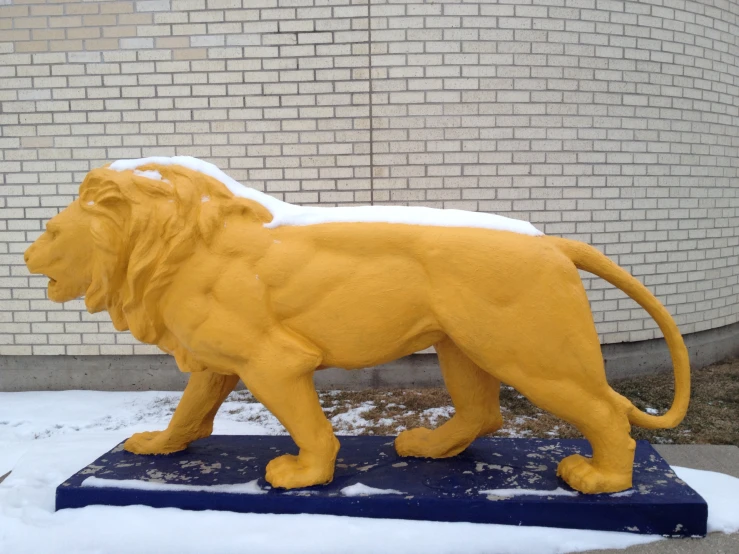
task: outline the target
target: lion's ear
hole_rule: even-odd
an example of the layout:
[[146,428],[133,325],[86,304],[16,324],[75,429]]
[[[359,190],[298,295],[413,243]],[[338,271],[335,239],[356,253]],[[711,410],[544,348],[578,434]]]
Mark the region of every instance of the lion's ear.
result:
[[88,172],[80,186],[79,193],[80,201],[87,205],[93,205],[100,195],[100,193],[108,187],[105,187],[107,173],[104,168],[97,168]]
[[198,226],[202,237],[208,242],[216,230],[224,227],[226,218],[236,215],[251,220],[256,223],[263,224],[272,221],[272,214],[262,205],[254,201],[238,197],[234,197],[219,201],[212,201],[207,197],[203,197],[198,222]]
[[88,172],[79,189],[79,201],[84,206],[93,206],[97,204],[104,204],[108,206],[112,206],[125,203],[124,198],[126,195],[124,188],[119,181],[119,173],[103,167],[92,170]]

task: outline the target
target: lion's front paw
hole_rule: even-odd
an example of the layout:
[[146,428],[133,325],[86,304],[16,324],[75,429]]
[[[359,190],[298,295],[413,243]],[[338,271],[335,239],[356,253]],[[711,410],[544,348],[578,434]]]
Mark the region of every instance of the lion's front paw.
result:
[[332,459],[322,459],[317,457],[301,455],[297,456],[286,454],[270,461],[267,466],[265,479],[275,488],[290,489],[330,483],[333,478],[334,464]]
[[143,432],[132,435],[124,444],[124,449],[135,454],[167,454],[177,452],[185,449],[189,443],[179,440],[175,440],[169,432],[166,430],[164,431]]
[[400,456],[423,457],[439,457],[438,450],[431,440],[432,430],[422,427],[402,431],[395,440],[395,447],[396,451]]
[[602,471],[594,466],[591,459],[576,454],[564,458],[558,466],[557,475],[562,477],[568,485],[574,489],[587,494],[609,493],[618,492],[628,489],[632,486],[632,478],[631,473],[621,473]]

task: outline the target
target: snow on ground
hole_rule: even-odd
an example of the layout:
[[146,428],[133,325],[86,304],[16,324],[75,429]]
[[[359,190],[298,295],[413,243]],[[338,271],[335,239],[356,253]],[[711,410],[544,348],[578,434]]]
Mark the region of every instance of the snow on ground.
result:
[[[495,214],[449,209],[438,209],[414,206],[367,206],[345,207],[305,207],[287,203],[239,183],[213,164],[190,156],[175,156],[120,160],[114,162],[108,167],[116,171],[125,171],[152,164],[161,166],[178,165],[207,175],[223,183],[234,195],[256,201],[270,211],[274,219],[264,226],[271,228],[286,225],[300,226],[334,222],[381,222],[417,225],[456,227],[472,227],[508,231],[535,236],[544,234],[530,223]],[[138,174],[153,179],[162,180],[162,176],[156,171],[139,171]]]
[[687,468],[673,467],[678,477],[686,482],[708,502],[708,532],[718,532],[731,533],[739,531],[739,479],[720,473],[703,471]]
[[[87,435],[91,433],[101,433],[111,437],[112,446],[136,432],[165,429],[182,393],[172,392],[135,392],[61,391],[57,392],[34,392],[0,393],[0,475],[4,474],[14,466],[24,450],[40,439],[62,438],[71,435]],[[246,392],[233,394],[223,406],[213,428],[216,434],[285,434],[284,427],[260,404],[254,403]]]
[[440,418],[447,419],[454,415],[454,408],[451,406],[444,406],[442,407],[426,409],[420,414],[427,419],[432,426],[438,426],[439,420]]
[[350,410],[333,415],[330,412],[327,416],[331,422],[335,430],[342,429],[349,432],[349,434],[360,434],[368,427],[373,424],[361,415],[375,408],[375,404],[371,402],[364,402]]
[[[504,554],[559,554],[599,548],[619,548],[659,540],[659,537],[620,533],[527,527],[369,519],[311,515],[238,514],[226,512],[191,512],[174,509],[157,509],[141,506],[119,507],[94,506],[54,513],[54,495],[57,485],[134,432],[164,428],[178,400],[179,393],[146,392],[120,393],[85,391],[52,392],[0,393],[0,476],[12,469],[12,473],[0,484],[0,551],[16,554],[94,554],[136,554],[142,552],[182,554],[208,552],[222,554],[252,552],[267,554],[284,552],[360,554],[392,550],[412,554]],[[739,479],[720,474],[677,468],[677,473],[709,501],[709,529],[733,533],[739,529]],[[276,420],[244,393],[234,393],[224,405],[215,423],[216,434],[275,434],[283,432]],[[366,407],[344,418],[348,426],[358,423]]]

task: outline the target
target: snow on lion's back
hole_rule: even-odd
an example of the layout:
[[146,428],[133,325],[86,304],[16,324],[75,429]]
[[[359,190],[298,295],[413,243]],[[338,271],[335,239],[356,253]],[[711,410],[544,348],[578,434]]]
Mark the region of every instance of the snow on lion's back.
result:
[[[176,165],[205,174],[221,182],[236,196],[243,197],[258,202],[271,212],[273,220],[264,226],[271,228],[288,225],[299,226],[341,222],[366,222],[455,227],[471,227],[513,232],[534,236],[544,235],[530,223],[495,214],[449,209],[437,209],[425,207],[405,206],[312,207],[304,207],[287,203],[239,183],[211,163],[190,156],[176,156],[174,157],[152,157],[139,159],[119,160],[112,163],[108,168],[118,171],[135,170],[140,167],[150,165]],[[153,171],[139,173],[143,176],[156,179],[159,175]]]

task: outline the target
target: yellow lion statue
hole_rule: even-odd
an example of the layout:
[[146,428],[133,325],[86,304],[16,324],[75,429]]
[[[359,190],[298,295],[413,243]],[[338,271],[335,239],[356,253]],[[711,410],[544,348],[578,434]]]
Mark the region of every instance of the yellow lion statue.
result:
[[[313,372],[326,367],[356,369],[385,363],[434,345],[455,410],[454,416],[437,429],[416,428],[402,432],[394,442],[399,455],[437,458],[457,455],[479,436],[495,432],[502,424],[499,402],[500,382],[513,386],[535,404],[577,427],[592,445],[593,458],[573,455],[561,460],[557,473],[573,488],[586,493],[617,492],[631,487],[634,446],[629,425],[651,428],[675,427],[686,414],[690,392],[689,357],[678,328],[666,309],[640,282],[588,244],[543,235],[529,224],[490,214],[404,207],[304,208],[287,204],[235,182],[212,165],[189,157],[123,160],[89,172],[81,186],[79,198],[47,223],[46,230],[24,254],[29,271],[49,277],[48,297],[61,303],[84,295],[89,312],[108,311],[116,328],[174,355],[180,369],[192,375],[167,430],[134,434],[124,448],[138,454],[161,454],[184,450],[191,441],[210,435],[218,407],[241,379],[254,396],[281,421],[299,448],[299,455],[281,455],[267,464],[266,479],[273,487],[296,488],[331,482],[339,444],[321,408],[313,382]],[[655,319],[667,340],[674,366],[675,396],[672,407],[662,416],[647,415],[608,386],[598,338],[578,268],[596,274],[627,293]]]

